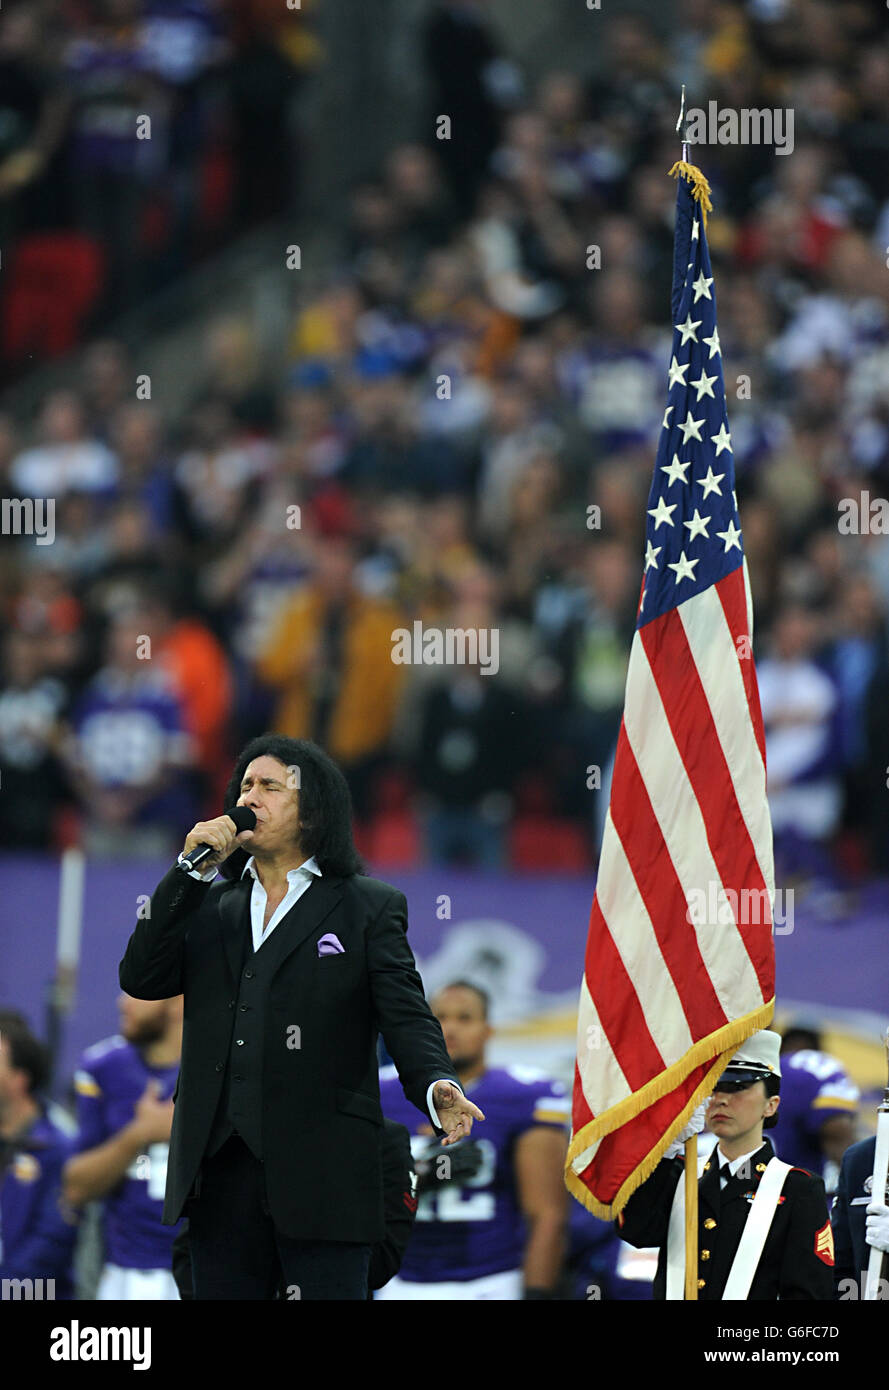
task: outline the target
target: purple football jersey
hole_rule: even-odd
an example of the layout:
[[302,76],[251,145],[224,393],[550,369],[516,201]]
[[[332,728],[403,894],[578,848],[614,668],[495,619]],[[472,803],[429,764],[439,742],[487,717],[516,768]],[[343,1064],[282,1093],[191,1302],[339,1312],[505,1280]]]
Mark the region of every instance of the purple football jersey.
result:
[[[127,1125],[133,1119],[136,1105],[150,1079],[160,1082],[160,1101],[171,1098],[179,1070],[178,1064],[157,1068],[148,1066],[137,1047],[116,1035],[85,1050],[75,1075],[79,1131],[78,1152],[99,1146]],[[119,1184],[104,1199],[105,1261],[125,1268],[142,1269],[171,1269],[171,1247],[179,1226],[161,1225],[169,1144],[162,1142],[149,1145],[146,1153],[138,1155]]]
[[[441,1189],[420,1194],[414,1228],[399,1273],[403,1280],[424,1283],[471,1279],[521,1268],[527,1229],[518,1201],[513,1162],[515,1144],[520,1135],[533,1126],[543,1125],[567,1131],[569,1100],[564,1087],[543,1074],[523,1067],[490,1068],[467,1089],[467,1094],[487,1117],[474,1126],[471,1138],[481,1149],[482,1161],[479,1170],[462,1186],[443,1184]],[[409,1127],[414,1157],[429,1149],[431,1136],[416,1133],[425,1124],[421,1113],[406,1099],[393,1066],[381,1071],[381,1102],[385,1116]]]
[[73,1296],[73,1262],[77,1218],[61,1202],[62,1174],[65,1162],[74,1150],[74,1140],[42,1109],[30,1128],[12,1144],[5,1164],[0,1162],[0,1279],[54,1280],[48,1298],[69,1299]]
[[77,739],[78,751],[90,776],[103,790],[142,789],[161,779],[161,791],[140,804],[131,819],[133,825],[166,824],[168,820],[187,823],[187,792],[180,769],[188,762],[191,746],[181,705],[164,672],[154,669],[131,679],[109,667],[96,674],[73,709],[70,722]]
[[[65,84],[73,100],[70,121],[71,156],[73,167],[79,172],[109,171],[137,175],[153,168],[162,152],[155,149],[156,145],[166,144],[157,96],[157,85],[149,55],[144,51],[139,33],[135,28],[112,44],[89,36],[73,39],[63,59]],[[154,117],[156,139],[139,138],[139,120],[146,115]]]
[[856,1114],[860,1092],[837,1059],[825,1053],[812,1050],[802,1050],[781,1058],[781,1085],[777,1127],[768,1133],[778,1156],[784,1161],[822,1176],[825,1162],[819,1138],[820,1129],[826,1121],[840,1114]]

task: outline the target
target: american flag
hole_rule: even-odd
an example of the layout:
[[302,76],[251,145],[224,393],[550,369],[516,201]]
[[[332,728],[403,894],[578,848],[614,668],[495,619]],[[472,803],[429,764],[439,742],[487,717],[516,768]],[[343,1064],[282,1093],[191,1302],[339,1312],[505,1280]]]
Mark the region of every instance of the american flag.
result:
[[751,648],[752,610],[736,497],[714,289],[705,228],[709,189],[699,170],[681,163],[677,201],[672,302],[674,328],[666,407],[648,504],[644,572],[581,984],[571,1140],[565,1172],[570,1192],[600,1217],[614,1217],[714,1085],[734,1050],[771,1020],[774,1004],[774,956],[771,915],[774,887],[771,827],[766,796],[764,733]]

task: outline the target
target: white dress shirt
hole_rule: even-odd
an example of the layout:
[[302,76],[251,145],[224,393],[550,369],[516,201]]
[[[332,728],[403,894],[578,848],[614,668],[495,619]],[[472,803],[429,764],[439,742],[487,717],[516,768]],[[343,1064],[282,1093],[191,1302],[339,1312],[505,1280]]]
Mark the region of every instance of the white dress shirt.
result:
[[[296,868],[287,872],[288,890],[270,919],[268,925],[264,927],[264,916],[268,900],[267,893],[257,874],[254,857],[252,855],[243,869],[242,878],[249,873],[253,877],[250,905],[252,937],[254,952],[258,951],[278,925],[310,886],[316,876],[321,878],[322,872],[313,855]],[[426,1095],[426,1106],[434,1125],[439,1129],[443,1128],[432,1102],[434,1088],[438,1081],[433,1081],[428,1088]],[[209,883],[215,877],[218,869],[214,866],[203,871],[197,868],[188,870],[190,876]],[[462,1088],[455,1082],[449,1082],[462,1092]],[[179,863],[184,858],[180,854]]]
[[717,1145],[714,1152],[720,1164],[720,1188],[727,1186],[728,1178],[726,1170],[730,1173],[732,1177],[736,1176],[743,1165],[748,1162],[758,1152],[761,1146],[732,1160],[728,1160]]
[[301,865],[287,872],[288,889],[266,926],[264,920],[268,900],[267,893],[257,874],[254,857],[250,856],[244,868],[242,878],[249,873],[253,879],[250,904],[253,948],[256,953],[283,918],[288,913],[311,884],[314,876],[323,876],[314,856],[307,859]]

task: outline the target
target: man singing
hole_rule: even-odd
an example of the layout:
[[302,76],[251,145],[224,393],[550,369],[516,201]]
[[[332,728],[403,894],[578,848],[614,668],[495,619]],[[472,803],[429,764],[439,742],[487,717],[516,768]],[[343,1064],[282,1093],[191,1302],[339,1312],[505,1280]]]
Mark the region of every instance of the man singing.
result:
[[[266,734],[250,743],[238,759],[224,804],[246,806],[256,815],[256,829],[240,832],[227,814],[197,825],[189,832],[178,864],[162,879],[129,941],[120,969],[121,988],[138,999],[163,999],[184,993],[183,1051],[171,1138],[163,1221],[173,1225],[184,1212],[189,1218],[196,1299],[272,1299],[281,1284],[290,1299],[366,1299],[370,1246],[384,1236],[376,1036],[381,1031],[408,1098],[429,1118],[447,1146],[468,1135],[481,1110],[463,1096],[406,942],[407,900],[392,886],[364,875],[351,835],[351,801],[345,778],[330,758],[311,741]],[[201,844],[214,851],[196,870],[181,862]]]

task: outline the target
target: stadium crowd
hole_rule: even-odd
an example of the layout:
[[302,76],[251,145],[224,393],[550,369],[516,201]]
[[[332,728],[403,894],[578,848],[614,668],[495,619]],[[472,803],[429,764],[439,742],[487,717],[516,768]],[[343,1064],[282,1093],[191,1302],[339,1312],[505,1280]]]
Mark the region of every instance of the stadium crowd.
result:
[[[89,343],[78,388],[49,395],[35,420],[0,419],[4,496],[55,498],[54,543],[18,536],[2,560],[1,827],[5,844],[45,848],[82,836],[94,852],[167,853],[197,816],[217,809],[232,750],[266,727],[319,740],[345,769],[353,792],[361,847],[376,865],[459,861],[582,870],[594,862],[602,800],[592,768],[606,780],[619,724],[640,579],[646,500],[666,394],[677,112],[680,80],[692,105],[793,110],[793,154],[759,144],[691,149],[711,183],[714,209],[708,224],[740,510],[756,615],[755,636],[779,863],[787,875],[847,881],[882,866],[887,846],[889,535],[861,520],[889,486],[889,48],[883,15],[858,0],[688,0],[669,33],[628,12],[601,25],[606,58],[596,78],[555,70],[533,84],[505,56],[484,4],[434,5],[422,35],[431,113],[413,141],[393,149],[376,177],[357,186],[329,276],[310,294],[288,278],[292,323],[286,361],[264,361],[256,324],[224,317],[208,323],[189,408],[172,419],[161,401],[135,400],[136,367],[113,335]],[[393,633],[418,621],[426,628],[499,631],[499,666],[394,664]],[[22,36],[45,11],[36,6],[3,8],[6,64],[22,64]],[[213,14],[209,6],[121,4],[101,6],[107,22],[135,11]],[[187,125],[175,186],[189,190],[202,137]],[[26,218],[29,189],[10,193],[8,154],[1,215]],[[77,92],[77,41],[54,79]],[[101,176],[131,198],[138,180],[109,167]],[[290,173],[278,152],[265,172],[279,194]],[[844,498],[855,501],[858,534],[840,525]],[[102,191],[94,200],[106,218],[128,214]],[[450,139],[435,138],[438,114],[451,116]],[[73,124],[55,157],[78,149]]]
[[0,231],[10,284],[4,290],[2,355],[6,369],[26,368],[33,354],[63,352],[90,331],[143,301],[243,228],[292,209],[299,183],[299,144],[290,115],[305,77],[323,57],[308,0],[294,14],[269,0],[11,0],[0,17]]

